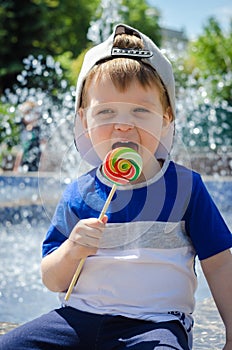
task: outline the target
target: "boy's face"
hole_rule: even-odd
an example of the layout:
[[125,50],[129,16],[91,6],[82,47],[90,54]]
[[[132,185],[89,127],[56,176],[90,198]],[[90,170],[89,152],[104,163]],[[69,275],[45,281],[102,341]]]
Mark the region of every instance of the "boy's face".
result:
[[88,108],[79,110],[83,126],[87,131],[87,137],[89,137],[96,152],[102,161],[108,152],[114,148],[121,146],[126,146],[135,149],[141,156],[143,160],[143,168],[149,177],[149,167],[151,167],[151,159],[153,159],[161,138],[167,131],[169,126],[171,117],[168,113],[164,112],[160,99],[159,89],[155,86],[144,89],[138,81],[133,81],[125,91],[121,92],[117,90],[110,79],[105,79],[97,83],[93,81],[90,85],[88,92]]

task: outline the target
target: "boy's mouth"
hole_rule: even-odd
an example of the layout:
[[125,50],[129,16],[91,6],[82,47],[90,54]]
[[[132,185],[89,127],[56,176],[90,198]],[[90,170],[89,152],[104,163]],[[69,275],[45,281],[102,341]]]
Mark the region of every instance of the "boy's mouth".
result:
[[138,144],[135,143],[130,141],[119,141],[117,142],[112,145],[112,149],[114,149],[120,147],[128,147],[134,149],[137,153],[138,151]]

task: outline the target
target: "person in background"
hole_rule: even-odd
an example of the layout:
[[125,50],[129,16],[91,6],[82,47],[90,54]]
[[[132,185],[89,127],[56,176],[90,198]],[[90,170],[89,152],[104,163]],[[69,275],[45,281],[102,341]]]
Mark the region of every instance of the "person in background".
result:
[[21,133],[21,140],[18,151],[16,155],[13,171],[17,172],[18,171],[27,172],[38,171],[43,145],[45,142],[41,138],[41,132],[39,122],[40,115],[39,110],[39,106],[33,101],[27,101],[19,106],[19,112],[22,116],[21,123],[22,128]]

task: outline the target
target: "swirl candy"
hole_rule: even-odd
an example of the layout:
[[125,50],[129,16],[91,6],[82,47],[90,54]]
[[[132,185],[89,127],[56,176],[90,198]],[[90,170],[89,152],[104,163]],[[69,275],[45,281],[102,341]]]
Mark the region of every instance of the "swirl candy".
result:
[[130,181],[134,181],[140,176],[142,169],[142,159],[140,155],[133,149],[128,147],[118,147],[107,154],[102,167],[102,170],[105,177],[112,182],[117,185],[122,185],[126,184]]

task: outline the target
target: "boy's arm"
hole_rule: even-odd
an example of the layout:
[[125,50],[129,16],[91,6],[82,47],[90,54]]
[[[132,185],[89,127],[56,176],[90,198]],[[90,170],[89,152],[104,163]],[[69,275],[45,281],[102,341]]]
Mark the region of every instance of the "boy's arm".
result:
[[92,218],[79,221],[77,225],[73,229],[68,239],[63,242],[61,246],[43,258],[41,264],[41,272],[44,285],[49,289],[55,292],[61,292],[67,290],[80,261],[80,259],[85,258],[90,255],[96,254],[101,236],[107,220],[106,215],[102,221],[98,219]]
[[226,344],[224,350],[232,349],[232,304],[231,300],[232,296],[232,255],[229,249],[224,251],[209,258],[202,260],[201,263],[202,269],[206,278],[212,294],[222,319],[225,325],[226,331]]

